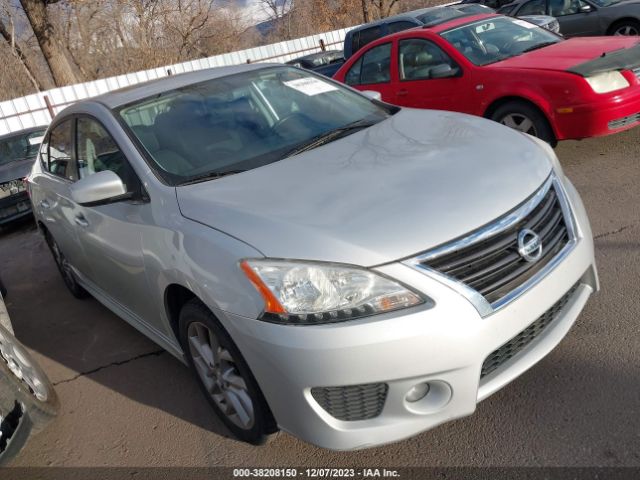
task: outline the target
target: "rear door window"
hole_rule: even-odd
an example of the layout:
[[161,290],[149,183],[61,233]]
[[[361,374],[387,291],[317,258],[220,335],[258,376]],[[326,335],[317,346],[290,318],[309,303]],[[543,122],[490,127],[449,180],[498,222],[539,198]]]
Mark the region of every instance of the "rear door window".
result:
[[361,64],[359,84],[375,84],[386,83],[390,81],[390,64],[392,43],[386,43],[375,47],[368,51],[363,55]]
[[56,176],[72,180],[76,179],[72,168],[73,132],[73,119],[68,119],[59,124],[52,129],[49,140],[48,159],[45,168],[48,172]]

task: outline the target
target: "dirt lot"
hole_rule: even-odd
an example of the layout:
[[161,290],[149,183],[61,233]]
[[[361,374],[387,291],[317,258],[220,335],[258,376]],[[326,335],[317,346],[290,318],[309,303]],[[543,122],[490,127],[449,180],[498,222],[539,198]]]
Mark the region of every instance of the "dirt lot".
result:
[[479,405],[475,414],[396,444],[360,452],[338,453],[315,448],[286,434],[277,434],[266,446],[254,447],[234,441],[212,414],[186,367],[93,300],[75,301],[65,289],[42,239],[29,221],[0,233],[0,270],[10,290],[8,306],[17,336],[31,349],[55,385],[63,406],[60,416],[12,463],[16,466],[289,466],[513,466],[534,465],[557,466],[640,466],[640,281],[640,128],[627,133],[603,139],[562,143],[557,151],[564,168],[584,198],[594,229],[602,291],[592,299],[570,334],[548,357],[512,384]]

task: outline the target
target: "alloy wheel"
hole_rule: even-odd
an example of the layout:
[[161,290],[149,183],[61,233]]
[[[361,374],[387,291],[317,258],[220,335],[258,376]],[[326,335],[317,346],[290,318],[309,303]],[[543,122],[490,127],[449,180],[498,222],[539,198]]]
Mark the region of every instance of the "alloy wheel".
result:
[[514,129],[537,137],[538,133],[535,126],[533,121],[525,115],[520,113],[510,113],[503,117],[499,122],[504,125]]
[[638,28],[632,25],[623,25],[618,28],[614,31],[614,35],[619,36],[638,36],[640,33],[638,30]]
[[228,349],[222,346],[211,329],[203,323],[195,321],[189,324],[187,332],[190,352],[197,372],[208,393],[223,414],[234,424],[244,430],[250,430],[255,422],[254,406],[246,383],[239,371],[236,362]]
[[51,241],[51,248],[56,264],[57,264],[65,282],[68,285],[74,285],[75,281],[71,267],[71,266],[65,256],[63,255],[55,241]]

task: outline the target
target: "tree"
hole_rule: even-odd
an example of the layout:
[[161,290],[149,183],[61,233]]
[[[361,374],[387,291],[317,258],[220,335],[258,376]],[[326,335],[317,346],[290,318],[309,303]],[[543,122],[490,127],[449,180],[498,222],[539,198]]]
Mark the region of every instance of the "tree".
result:
[[47,10],[47,6],[58,2],[60,0],[20,0],[21,4],[29,22],[54,80],[57,86],[61,86],[75,83],[80,80],[80,76],[77,67],[75,67],[68,53],[56,36],[56,32],[53,23],[50,21]]
[[22,51],[19,45],[17,45],[13,31],[10,33],[0,18],[0,34],[5,40],[11,50],[11,52],[21,64],[29,80],[37,90],[42,90],[41,84],[34,74],[30,66],[26,57]]

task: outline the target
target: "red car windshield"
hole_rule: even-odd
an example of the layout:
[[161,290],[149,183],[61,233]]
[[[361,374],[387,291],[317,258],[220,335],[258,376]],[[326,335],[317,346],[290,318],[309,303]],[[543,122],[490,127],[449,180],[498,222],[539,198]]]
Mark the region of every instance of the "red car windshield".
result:
[[562,41],[562,38],[542,28],[523,20],[505,17],[493,17],[451,29],[439,34],[450,43],[470,61],[479,66],[490,64]]

